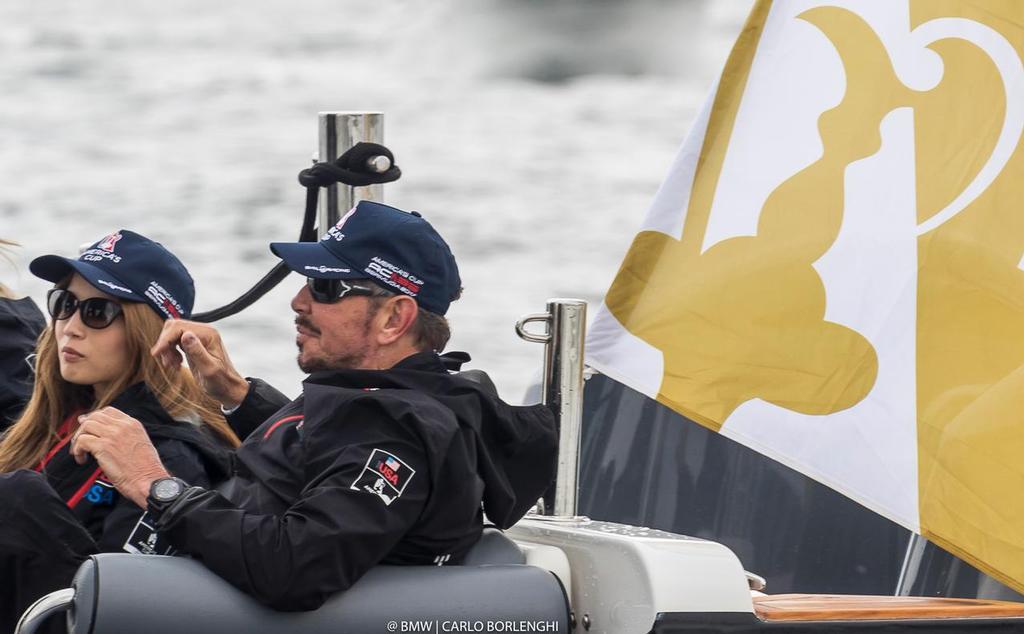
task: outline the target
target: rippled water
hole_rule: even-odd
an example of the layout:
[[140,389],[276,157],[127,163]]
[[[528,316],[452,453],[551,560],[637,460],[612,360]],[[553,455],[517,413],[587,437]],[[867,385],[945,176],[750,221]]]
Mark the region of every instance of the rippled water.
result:
[[[386,142],[394,151],[405,177],[385,190],[387,203],[422,211],[449,240],[459,261],[466,292],[448,313],[455,332],[451,348],[468,350],[510,400],[517,400],[540,364],[540,347],[519,341],[511,326],[520,315],[541,310],[549,296],[572,296],[598,303],[750,6],[749,0],[564,1],[458,0],[429,2],[281,1],[41,0],[0,5],[0,235],[23,243],[14,268],[0,267],[0,279],[40,301],[46,286],[23,271],[29,258],[48,252],[72,254],[79,245],[122,226],[161,240],[187,263],[198,283],[197,310],[211,309],[237,296],[276,262],[265,245],[297,236],[304,194],[294,179],[316,148],[316,112],[326,110],[380,110],[386,113]],[[295,395],[301,377],[294,365],[294,334],[288,300],[301,281],[294,276],[246,312],[220,323],[237,366]]]

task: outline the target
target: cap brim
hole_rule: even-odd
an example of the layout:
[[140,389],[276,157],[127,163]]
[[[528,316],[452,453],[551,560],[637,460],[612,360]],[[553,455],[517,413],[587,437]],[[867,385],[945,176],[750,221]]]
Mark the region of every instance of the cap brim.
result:
[[122,281],[97,266],[81,261],[54,255],[44,255],[36,258],[30,262],[29,267],[30,272],[42,279],[55,283],[59,282],[67,277],[72,273],[77,273],[97,289],[109,295],[133,301],[144,302],[145,298],[127,287]]
[[318,242],[279,242],[270,244],[270,249],[277,257],[281,258],[290,270],[306,277],[319,278],[354,279],[368,277],[365,272],[338,257]]

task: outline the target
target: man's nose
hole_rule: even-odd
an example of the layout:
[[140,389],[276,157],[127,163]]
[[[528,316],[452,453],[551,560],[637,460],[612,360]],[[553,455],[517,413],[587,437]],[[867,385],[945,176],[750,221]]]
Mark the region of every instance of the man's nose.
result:
[[303,284],[301,288],[292,299],[290,305],[293,311],[300,314],[309,314],[311,311],[312,297],[307,285]]

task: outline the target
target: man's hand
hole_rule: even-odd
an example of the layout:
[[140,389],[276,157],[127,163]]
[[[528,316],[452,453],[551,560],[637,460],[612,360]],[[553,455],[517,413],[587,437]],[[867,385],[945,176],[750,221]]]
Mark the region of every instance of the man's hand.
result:
[[190,369],[201,389],[227,409],[237,407],[248,393],[249,384],[234,368],[217,330],[210,325],[183,320],[166,320],[159,338],[150,353],[165,366],[176,366],[182,364],[182,357],[177,349],[179,345],[184,352]]
[[169,476],[141,423],[137,420],[112,407],[105,408],[79,417],[80,426],[73,439],[71,452],[78,464],[85,464],[89,453],[95,458],[106,476],[117,490],[145,510],[150,486],[157,479]]

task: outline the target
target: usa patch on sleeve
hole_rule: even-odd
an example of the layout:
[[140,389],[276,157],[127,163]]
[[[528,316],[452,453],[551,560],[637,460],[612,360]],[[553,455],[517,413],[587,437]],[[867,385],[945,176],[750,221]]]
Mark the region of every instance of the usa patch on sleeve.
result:
[[394,454],[374,448],[362,471],[350,487],[352,490],[363,491],[376,495],[388,506],[401,496],[409,482],[415,474],[414,470]]

